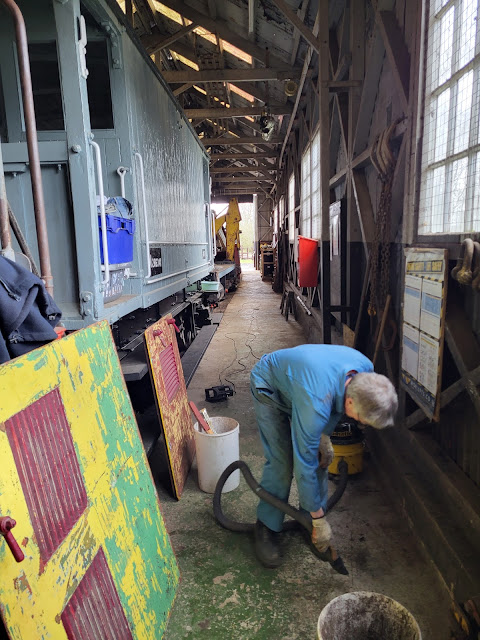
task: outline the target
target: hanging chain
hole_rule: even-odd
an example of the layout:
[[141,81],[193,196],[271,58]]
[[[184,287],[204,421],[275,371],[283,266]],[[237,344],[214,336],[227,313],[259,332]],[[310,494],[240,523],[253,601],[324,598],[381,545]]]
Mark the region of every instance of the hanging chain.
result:
[[390,232],[392,191],[395,163],[395,159],[389,148],[389,139],[397,123],[395,122],[385,131],[381,134],[375,145],[371,155],[372,163],[378,172],[382,182],[382,189],[375,222],[375,230],[370,255],[370,296],[368,308],[368,315],[373,316],[377,315],[377,304],[382,310],[388,294],[390,274]]
[[381,253],[380,276],[380,286],[378,304],[383,310],[389,290],[390,270],[390,242],[391,212],[392,190],[394,171],[394,166],[391,166],[388,171],[382,189],[383,201],[383,206],[385,211],[384,216]]

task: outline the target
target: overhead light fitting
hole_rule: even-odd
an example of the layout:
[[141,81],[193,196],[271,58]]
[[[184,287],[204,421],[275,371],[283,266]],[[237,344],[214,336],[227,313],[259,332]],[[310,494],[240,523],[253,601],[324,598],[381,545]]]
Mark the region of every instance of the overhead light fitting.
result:
[[298,89],[298,86],[296,82],[292,80],[286,80],[284,86],[284,91],[287,96],[291,97],[295,95]]
[[270,140],[273,135],[275,131],[276,125],[276,121],[271,115],[268,106],[266,105],[261,114],[259,121],[261,132],[262,138],[266,141]]

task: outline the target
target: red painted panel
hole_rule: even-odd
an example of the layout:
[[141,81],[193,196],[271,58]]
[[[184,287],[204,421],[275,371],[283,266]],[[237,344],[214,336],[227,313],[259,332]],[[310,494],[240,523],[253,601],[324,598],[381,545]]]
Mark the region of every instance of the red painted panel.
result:
[[55,389],[6,421],[6,431],[13,454],[43,562],[47,562],[66,537],[87,506],[87,496],[64,407],[59,390]]
[[103,549],[100,548],[88,570],[68,602],[61,616],[62,622],[69,640],[133,640],[109,567]]
[[159,358],[168,402],[171,403],[171,402],[180,386],[180,381],[173,346],[172,344],[171,344],[160,353]]
[[318,252],[318,242],[315,240],[301,236],[298,237],[299,244],[298,249],[298,287],[316,287],[318,283],[318,267],[319,263]]

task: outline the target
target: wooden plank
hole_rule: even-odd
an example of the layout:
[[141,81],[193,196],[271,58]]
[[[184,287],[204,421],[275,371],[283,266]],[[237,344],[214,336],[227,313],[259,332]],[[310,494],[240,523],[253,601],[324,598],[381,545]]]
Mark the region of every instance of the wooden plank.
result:
[[317,20],[319,32],[318,39],[320,43],[319,62],[319,116],[320,138],[320,203],[321,211],[320,276],[320,303],[322,311],[322,332],[323,342],[327,344],[331,343],[331,321],[330,306],[331,302],[330,249],[330,189],[329,185],[330,169],[330,152],[329,145],[330,133],[329,126],[330,122],[329,113],[329,92],[325,84],[329,77],[329,34],[328,21],[320,18],[328,14],[328,0],[320,0],[318,9]]
[[165,48],[169,48],[171,44],[172,44],[183,37],[187,35],[196,28],[197,28],[198,24],[192,23],[186,26],[185,26],[173,34],[167,37],[164,36],[164,34],[159,34],[158,41],[155,41],[153,37],[149,39],[148,43],[141,40],[149,54],[153,54]]
[[[475,408],[477,414],[480,420],[480,394],[476,386],[470,382],[469,375],[469,371],[465,363],[465,357],[469,362],[472,359],[467,355],[463,355],[460,345],[459,333],[462,333],[461,328],[453,323],[451,317],[447,319],[445,330],[445,334],[448,346],[457,367],[462,377],[466,381],[465,388]],[[474,342],[475,338],[471,343],[471,352],[477,351]]]
[[242,82],[278,80],[294,79],[299,77],[300,73],[299,69],[287,68],[283,67],[282,69],[264,67],[264,68],[249,69],[241,68],[209,69],[197,71],[193,69],[178,71],[163,71],[162,74],[166,82],[171,83],[185,83],[202,84],[208,82]]
[[353,148],[353,152],[357,154],[363,151],[368,143],[368,139],[372,117],[374,112],[374,108],[385,54],[385,49],[382,38],[376,28],[370,50],[370,55],[367,62],[362,93],[360,101],[357,119],[355,126]]
[[[186,18],[195,22],[204,27],[208,30],[251,56],[256,60],[264,64],[265,62],[265,52],[263,48],[240,36],[235,32],[231,30],[227,22],[218,18],[214,20],[208,16],[192,7],[181,0],[162,0],[162,4],[179,13]],[[278,57],[271,54],[269,56],[270,64],[275,67],[283,67],[285,63]]]
[[217,145],[230,146],[237,146],[246,144],[258,146],[279,144],[283,142],[283,138],[274,137],[267,141],[263,140],[261,136],[251,137],[242,137],[200,138],[200,141],[206,146],[213,146]]
[[[212,118],[219,119],[237,117],[254,117],[262,115],[263,111],[262,107],[253,107],[232,107],[228,108],[224,107],[208,108],[197,108],[185,109],[184,112],[187,118]],[[269,109],[271,115],[289,115],[292,111],[292,106],[288,104],[280,106],[272,106]]]
[[242,183],[249,182],[275,182],[275,177],[273,176],[268,177],[264,176],[256,176],[234,177],[223,177],[215,176],[213,179],[214,182]]
[[393,11],[376,11],[376,21],[382,36],[392,73],[404,113],[408,112],[409,88],[410,62],[410,56],[403,35],[400,30],[396,17]]
[[225,153],[211,154],[210,157],[210,161],[214,162],[220,159],[225,160],[260,159],[272,158],[277,159],[279,154],[273,150],[270,152],[256,152],[252,150],[252,152]]
[[178,96],[179,95],[193,86],[193,84],[191,83],[185,83],[180,87],[174,90],[173,92],[174,96]]
[[316,34],[309,30],[303,21],[290,7],[284,0],[272,0],[272,1],[288,19],[291,23],[300,33],[311,47],[318,53],[320,53],[321,47]]
[[352,170],[352,183],[354,195],[357,207],[358,215],[365,252],[368,257],[369,251],[367,245],[373,241],[375,229],[375,223],[373,209],[367,184],[365,175],[363,170]]

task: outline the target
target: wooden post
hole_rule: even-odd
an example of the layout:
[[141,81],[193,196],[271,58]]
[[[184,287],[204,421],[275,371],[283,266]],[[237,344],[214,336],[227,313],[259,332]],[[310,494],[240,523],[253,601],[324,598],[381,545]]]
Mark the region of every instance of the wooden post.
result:
[[[320,138],[320,191],[322,230],[320,252],[321,275],[320,282],[320,289],[323,331],[323,342],[327,344],[331,343],[330,290],[330,192],[329,180],[330,176],[330,148],[329,90],[327,85],[329,78],[329,35],[328,20],[319,19],[319,55],[318,59],[319,69],[319,116]],[[328,16],[328,0],[320,0],[318,11],[320,16]]]

